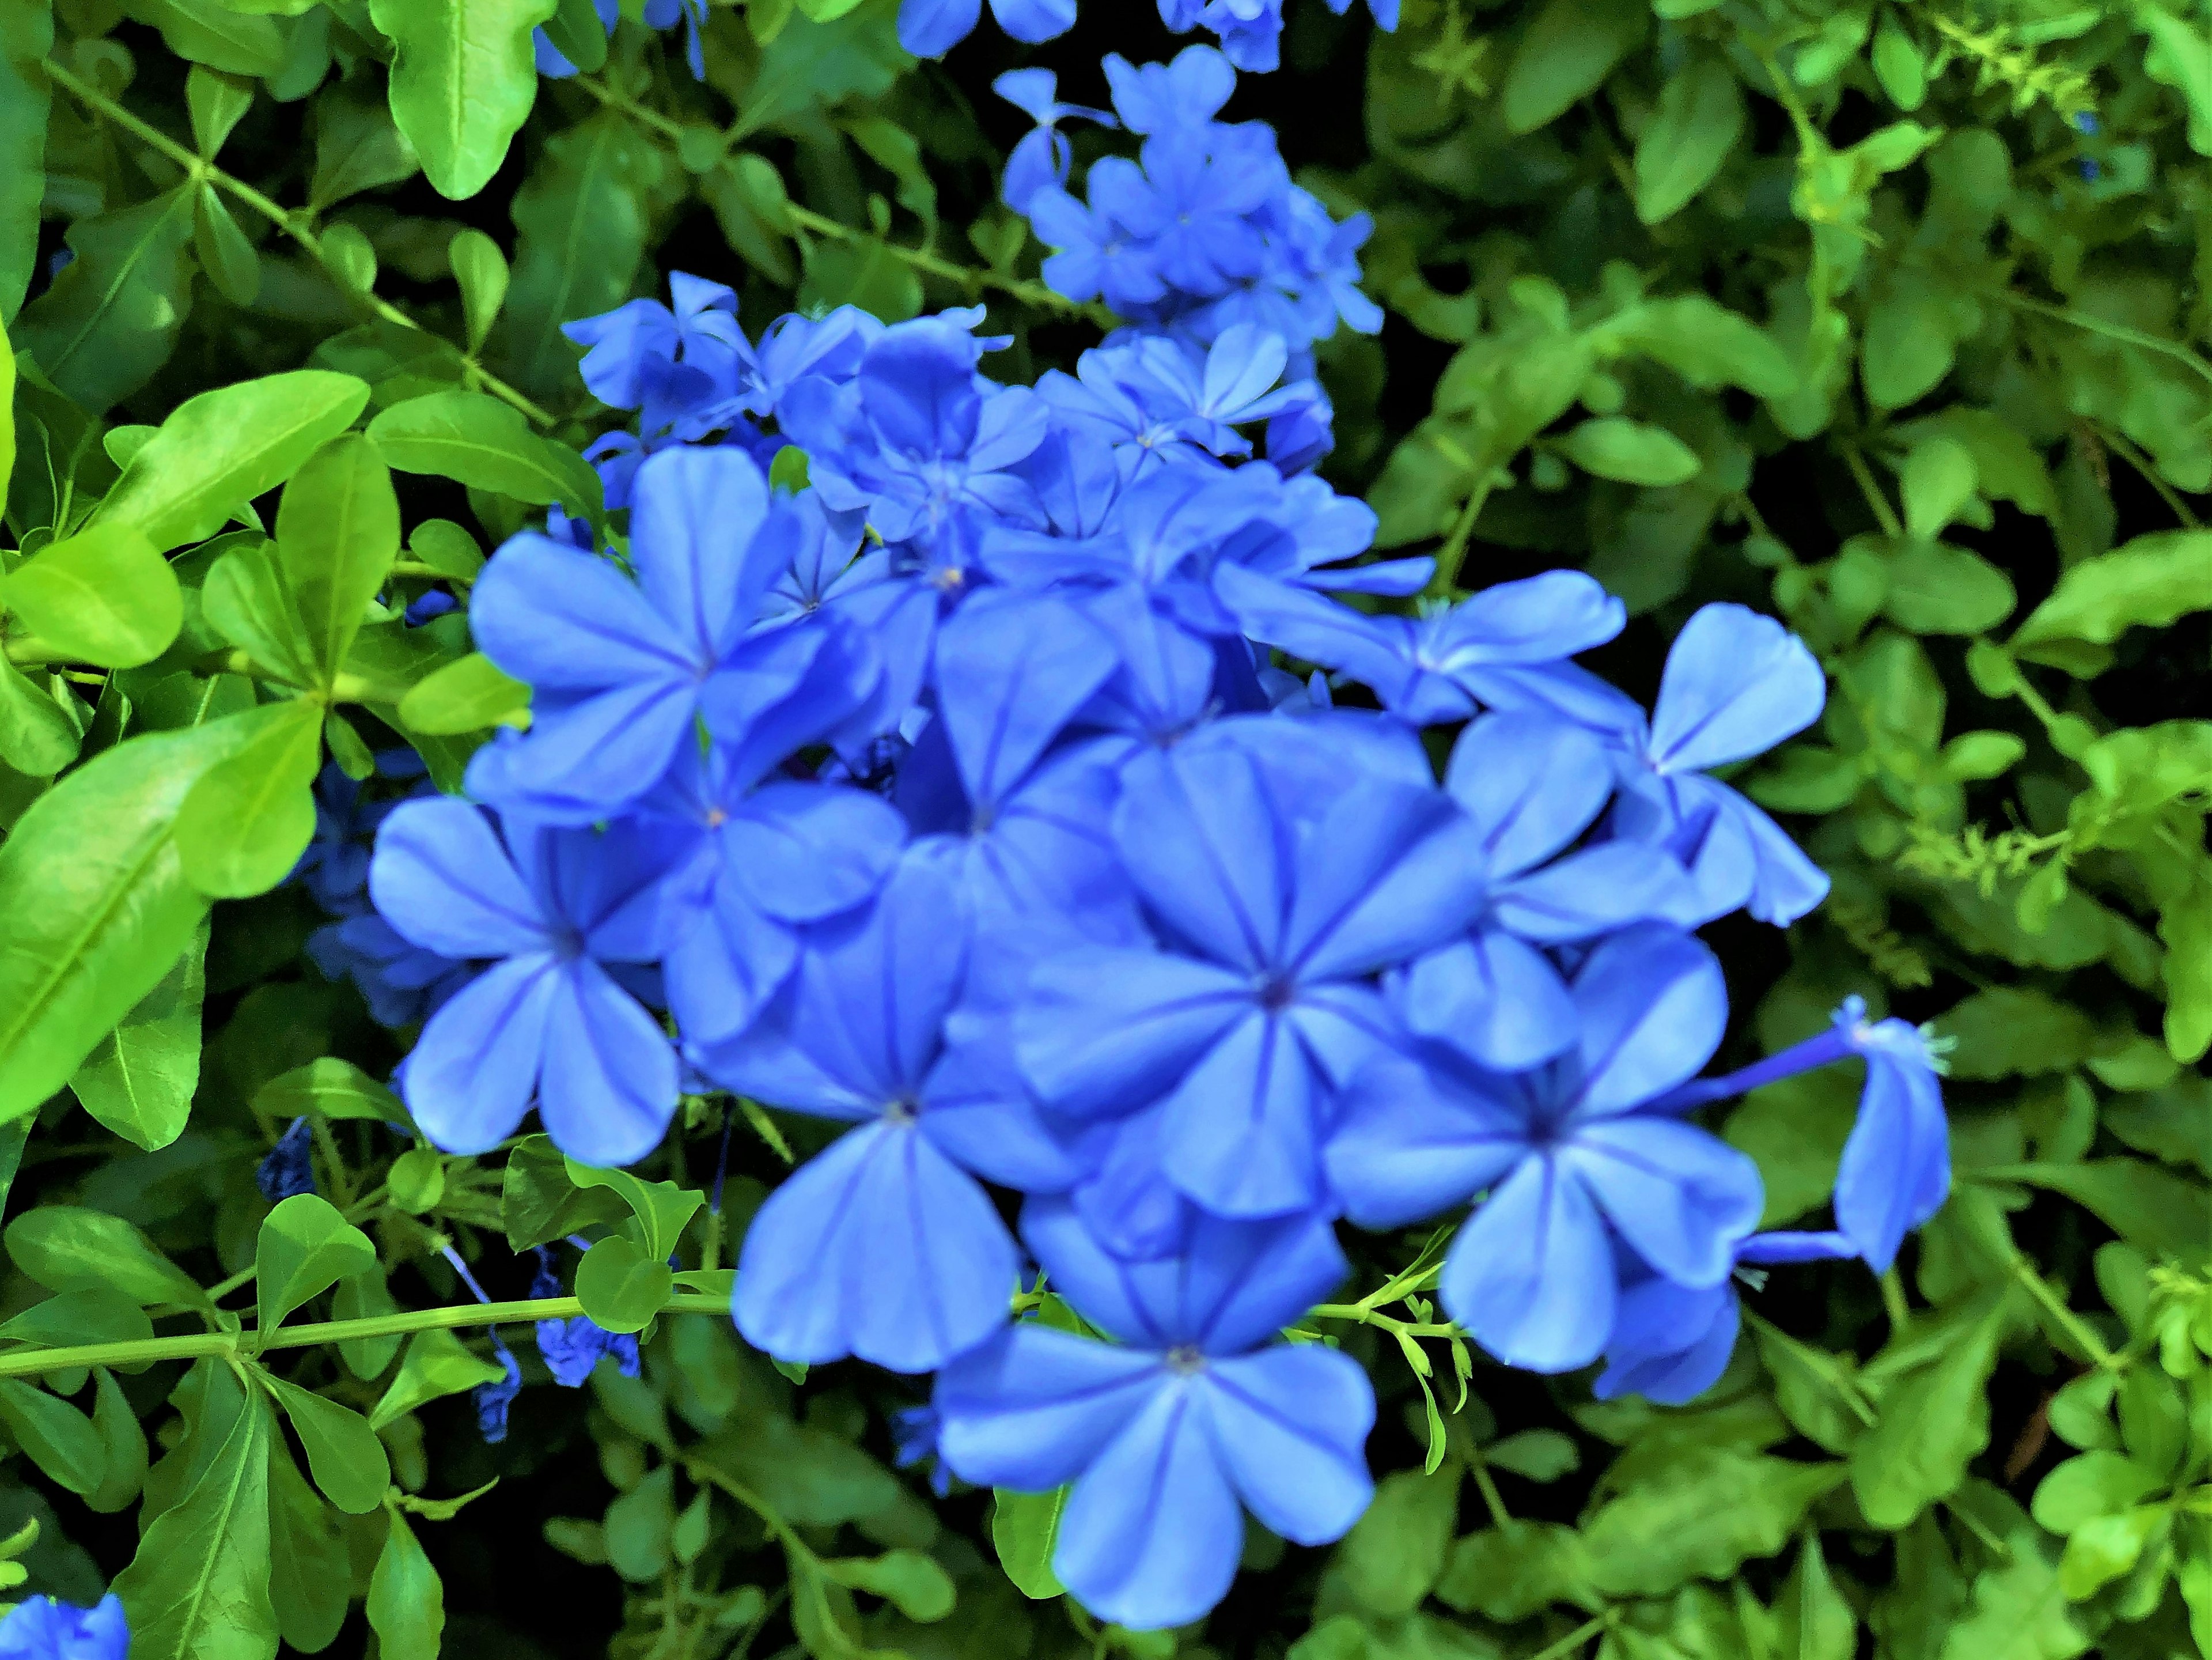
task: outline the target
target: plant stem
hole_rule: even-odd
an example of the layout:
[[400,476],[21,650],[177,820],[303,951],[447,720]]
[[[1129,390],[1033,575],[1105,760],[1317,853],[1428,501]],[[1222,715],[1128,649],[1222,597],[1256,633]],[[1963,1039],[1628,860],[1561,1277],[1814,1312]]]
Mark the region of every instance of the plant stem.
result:
[[2035,300],[2007,288],[1978,287],[1973,292],[2030,313],[2067,324],[2083,331],[2172,358],[2208,382],[2212,382],[2212,364],[2179,343],[2062,307]]
[[[329,271],[321,239],[294,212],[182,145],[50,58],[45,66],[47,75],[84,104],[130,132],[183,168],[191,179],[219,187],[264,216]],[[461,354],[469,385],[501,399],[541,427],[552,428],[555,417],[519,391],[482,368],[471,356]],[[338,288],[359,300],[380,319],[417,331],[429,332],[407,313],[373,293],[356,289],[332,271]]]
[[[389,1335],[570,1317],[586,1312],[580,1298],[569,1297],[467,1304],[280,1328],[265,1334],[211,1332],[46,1349],[20,1350],[0,1355],[0,1377],[22,1377],[92,1365],[119,1366],[213,1355],[249,1356],[270,1351]],[[659,1312],[670,1314],[711,1313],[728,1316],[727,1298],[681,1292],[672,1293]]]
[[1610,1615],[1600,1615],[1592,1619],[1564,1638],[1538,1651],[1529,1660],[1557,1660],[1580,1649],[1591,1638],[1607,1627],[1611,1622]]
[[1856,442],[1846,441],[1838,447],[1883,534],[1893,539],[1901,538],[1905,532],[1894,510],[1873,476],[1863,452]]
[[2116,1370],[2121,1365],[2119,1359],[2047,1284],[2026,1256],[2015,1254],[2010,1265],[2014,1277],[2061,1329],[2100,1369]]

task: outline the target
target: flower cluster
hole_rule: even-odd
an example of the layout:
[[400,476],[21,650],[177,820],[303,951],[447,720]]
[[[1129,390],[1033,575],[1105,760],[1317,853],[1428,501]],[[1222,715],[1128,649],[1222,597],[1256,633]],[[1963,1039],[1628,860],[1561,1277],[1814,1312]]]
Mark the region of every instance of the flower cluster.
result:
[[[1223,51],[1238,70],[1267,72],[1278,68],[1284,0],[1158,0],[1160,19],[1170,30],[1183,33],[1203,26],[1220,38]],[[902,0],[898,25],[901,43],[916,56],[939,57],[973,33],[981,15],[981,0]],[[991,12],[1002,30],[1013,40],[1033,44],[1053,39],[1073,27],[1077,0],[991,0]],[[1368,0],[1378,25],[1386,30],[1396,29],[1400,0]],[[1331,11],[1342,15],[1352,0],[1326,0]]]
[[111,1592],[90,1608],[64,1603],[45,1596],[33,1596],[14,1606],[0,1623],[0,1660],[124,1660],[131,1641],[126,1616],[119,1598]]
[[[1830,1031],[1737,1074],[1705,1078],[1729,1012],[1720,967],[1695,930],[1736,909],[1783,925],[1820,903],[1826,879],[1762,812],[1713,775],[1810,725],[1825,701],[1820,666],[1778,623],[1734,605],[1707,605],[1680,630],[1650,713],[1571,660],[1621,629],[1624,609],[1586,575],[1562,570],[1400,612],[1435,576],[1428,558],[1366,562],[1376,520],[1310,471],[1328,446],[1327,401],[1291,368],[1315,328],[1103,290],[1142,322],[1030,388],[991,381],[979,311],[887,325],[849,309],[743,331],[728,289],[678,275],[671,307],[642,300],[572,328],[593,392],[641,420],[592,452],[628,531],[604,548],[565,519],[509,540],[475,584],[468,619],[480,649],[535,691],[529,730],[501,732],[468,765],[468,800],[410,800],[379,825],[368,891],[396,937],[469,977],[432,1012],[398,1079],[417,1123],[449,1151],[490,1150],[532,1110],[569,1155],[611,1166],[654,1149],[684,1090],[720,1089],[851,1127],[769,1195],[743,1242],[733,1315],[745,1338],[781,1359],[935,1372],[934,1450],[962,1480],[1028,1491],[1072,1485],[1054,1566],[1087,1607],[1131,1627],[1189,1621],[1227,1590],[1250,1515],[1293,1542],[1338,1538],[1367,1504],[1370,1384],[1341,1352],[1276,1340],[1346,1275],[1337,1223],[1389,1229],[1475,1206],[1443,1268],[1444,1310],[1498,1360],[1552,1373],[1605,1362],[1599,1389],[1685,1401],[1717,1378],[1735,1343],[1737,1265],[1857,1256],[1880,1270],[1944,1198],[1948,1155],[1934,1061],[1921,1033],[1849,1003]],[[1697,1108],[1794,1071],[1857,1059],[1868,1078],[1827,1233],[1762,1236],[1756,1166],[1694,1122]],[[1169,66],[1114,71],[1119,119],[1139,131],[1226,65],[1197,48]],[[1261,204],[1248,192],[1205,234],[1146,255],[1194,301]],[[1260,153],[1237,127],[1170,142],[1123,179]],[[1032,1265],[1074,1320],[1009,1319]],[[1024,1195],[1010,1231],[990,1189]]]
[[[1367,334],[1381,328],[1381,310],[1359,290],[1358,252],[1372,228],[1365,214],[1339,223],[1315,196],[1292,182],[1267,125],[1215,120],[1236,88],[1237,71],[1220,51],[1194,46],[1165,65],[1133,66],[1115,54],[1103,60],[1114,113],[1056,103],[1050,71],[1022,70],[1001,77],[996,89],[1040,124],[1011,155],[1004,195],[1051,250],[1042,271],[1051,287],[1074,301],[1100,300],[1146,333],[1172,333],[1206,346],[1241,324],[1278,334],[1298,356],[1342,323]],[[1073,157],[1057,125],[1073,117],[1116,125],[1143,140],[1138,159],[1108,155],[1089,167],[1082,201],[1066,190]]]

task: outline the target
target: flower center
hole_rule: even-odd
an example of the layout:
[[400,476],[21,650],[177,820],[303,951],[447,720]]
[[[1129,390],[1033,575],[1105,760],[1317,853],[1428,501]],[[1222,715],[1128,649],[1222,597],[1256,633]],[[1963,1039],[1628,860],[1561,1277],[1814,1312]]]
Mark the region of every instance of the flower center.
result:
[[1168,1351],[1164,1358],[1164,1363],[1170,1372],[1178,1377],[1192,1377],[1203,1371],[1205,1367],[1205,1358],[1196,1346],[1186,1344],[1177,1346]]
[[1261,982],[1257,990],[1257,1000],[1263,1009],[1272,1013],[1280,1012],[1291,1006],[1297,995],[1296,982],[1288,976],[1275,976]]
[[892,1100],[884,1106],[882,1116],[885,1122],[896,1126],[910,1126],[918,1121],[919,1113],[918,1104],[904,1098]]

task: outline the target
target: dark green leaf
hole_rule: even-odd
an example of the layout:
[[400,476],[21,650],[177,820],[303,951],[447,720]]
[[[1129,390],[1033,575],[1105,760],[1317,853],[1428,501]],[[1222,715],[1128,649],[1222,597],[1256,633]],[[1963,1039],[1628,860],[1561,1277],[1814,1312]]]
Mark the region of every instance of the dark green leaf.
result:
[[366,1419],[344,1406],[272,1376],[266,1380],[286,1413],[306,1451],[317,1487],[341,1511],[363,1515],[379,1507],[390,1484],[389,1464],[382,1445]]
[[598,477],[576,452],[537,435],[520,412],[487,394],[458,389],[414,398],[382,411],[371,423],[368,432],[386,461],[403,471],[434,474],[532,504],[561,503],[577,516],[598,518],[602,508]]
[[1051,1566],[1070,1489],[1064,1487],[1036,1495],[994,1489],[991,1532],[994,1547],[1008,1579],[1025,1596],[1036,1600],[1056,1597],[1065,1591]]
[[[196,191],[187,184],[145,202],[72,223],[65,238],[75,257],[47,291],[23,309],[14,332],[17,344],[27,348],[59,391],[89,410],[102,411],[142,388],[168,358],[190,306],[190,246],[194,227]],[[155,537],[158,547],[175,545]]]

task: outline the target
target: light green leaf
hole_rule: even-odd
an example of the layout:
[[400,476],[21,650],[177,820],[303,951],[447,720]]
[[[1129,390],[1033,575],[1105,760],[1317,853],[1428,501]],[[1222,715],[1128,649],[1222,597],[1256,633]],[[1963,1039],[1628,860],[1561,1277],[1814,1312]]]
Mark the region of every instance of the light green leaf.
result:
[[486,561],[474,537],[459,525],[447,520],[434,519],[418,523],[409,536],[409,551],[414,558],[448,578],[459,582],[473,581]]
[[388,469],[368,438],[349,433],[332,440],[310,457],[285,487],[276,520],[277,559],[314,662],[322,669],[326,687],[337,672],[372,602],[383,587],[400,547],[399,508]]
[[94,516],[94,523],[131,525],[162,550],[212,536],[246,503],[286,479],[324,443],[350,426],[368,402],[368,386],[353,375],[301,369],[205,392],[179,405],[135,456]]
[[665,1304],[672,1286],[672,1272],[665,1260],[647,1256],[629,1239],[618,1235],[599,1240],[586,1255],[575,1274],[575,1292],[590,1318],[611,1332],[629,1333],[641,1330]]
[[1554,1481],[1578,1468],[1581,1458],[1573,1439],[1556,1430],[1536,1429],[1517,1432],[1482,1449],[1482,1457],[1486,1463],[1539,1482]]
[[382,1444],[365,1418],[341,1404],[264,1372],[264,1380],[283,1406],[306,1451],[315,1484],[339,1511],[364,1515],[379,1508],[390,1485],[390,1465]]
[[1008,1579],[1024,1596],[1039,1601],[1060,1596],[1065,1590],[1051,1566],[1070,1489],[1063,1487],[1042,1493],[1030,1494],[995,1488],[991,1529],[994,1547]]
[[101,1287],[112,1288],[143,1306],[173,1303],[193,1309],[206,1306],[206,1297],[198,1284],[167,1257],[132,1224],[103,1213],[61,1205],[41,1205],[18,1216],[5,1230],[5,1248],[18,1268],[37,1283],[62,1292]]
[[1893,622],[1916,634],[1974,635],[1995,625],[2010,614],[2017,600],[2013,583],[2003,571],[1978,554],[1942,542],[1908,542],[1894,548],[1886,561],[1887,584],[1882,611]]
[[899,1548],[872,1558],[824,1559],[820,1565],[823,1572],[838,1584],[881,1597],[896,1606],[907,1618],[920,1623],[932,1623],[946,1618],[955,1608],[956,1594],[952,1580],[934,1560],[917,1550]]
[[1978,1172],[1985,1180],[2028,1183],[2061,1193],[2087,1208],[2122,1237],[2150,1255],[2186,1261],[2202,1257],[2204,1240],[2212,1237],[2212,1191],[2175,1171],[2146,1161],[2123,1158],[2091,1160],[2081,1164],[2038,1164],[2001,1166]]
[[1916,539],[1933,541],[1973,502],[1979,479],[1973,456],[1963,444],[1939,434],[1915,445],[1908,455],[1900,477],[1907,533]]
[[128,525],[109,523],[52,544],[26,562],[7,578],[0,597],[23,624],[63,658],[106,667],[131,666],[149,661],[167,648],[182,624],[182,599],[175,576],[144,535]]
[[1907,1526],[1927,1505],[1955,1492],[1972,1459],[1986,1448],[1990,1432],[1987,1389],[2006,1315],[2002,1298],[1992,1298],[1964,1311],[1936,1357],[1888,1384],[1880,1400],[1878,1419],[1850,1450],[1850,1473],[1863,1512],[1875,1526],[1893,1531]]
[[240,228],[229,207],[210,184],[199,186],[194,200],[193,251],[213,287],[235,307],[251,307],[258,298],[262,278],[259,254]]
[[398,706],[400,719],[410,731],[431,735],[457,735],[518,720],[531,708],[531,687],[507,675],[480,652],[472,653],[434,672],[411,687]]
[[1634,155],[1635,202],[1638,216],[1646,224],[1656,224],[1677,213],[1708,185],[1741,139],[1747,117],[1741,87],[1724,60],[1701,55],[1673,74],[1662,89],[1657,106],[1638,141]]
[[1591,1584],[1593,1570],[1582,1535],[1559,1523],[1516,1520],[1459,1539],[1453,1546],[1435,1592],[1439,1601],[1457,1610],[1479,1612],[1490,1620],[1508,1622],[1521,1620],[1556,1602],[1593,1608],[1602,1602]]
[[1387,1476],[1376,1486],[1374,1499],[1336,1551],[1334,1567],[1351,1596],[1364,1608],[1385,1617],[1406,1614],[1420,1605],[1442,1573],[1454,1529],[1461,1471],[1454,1463],[1431,1473],[1403,1470]]
[[51,678],[42,672],[36,682],[3,658],[0,658],[0,759],[16,770],[32,776],[50,776],[61,771],[78,757],[82,733],[61,700],[46,689]]
[[188,117],[195,146],[202,157],[213,159],[252,105],[253,84],[251,81],[195,64],[187,71],[185,90]]
[[1790,1577],[1776,1604],[1776,1655],[1790,1660],[1852,1660],[1856,1651],[1856,1620],[1849,1603],[1843,1599],[1827,1567],[1816,1532],[1808,1531]]
[[576,452],[538,436],[518,411],[487,394],[457,389],[410,399],[380,412],[369,425],[368,433],[386,461],[399,471],[436,475],[537,506],[558,502],[575,515],[597,520],[603,511],[598,476]]
[[[480,351],[503,305],[511,277],[505,258],[495,242],[482,232],[470,228],[455,234],[447,253],[462,295],[465,330],[471,352]],[[604,49],[605,36],[593,18],[592,30]]]
[[272,1332],[286,1316],[342,1279],[367,1272],[376,1267],[376,1250],[366,1234],[348,1222],[329,1201],[314,1194],[298,1194],[280,1201],[263,1220],[256,1244],[257,1306],[259,1331]]
[[1813,1503],[1839,1484],[1846,1474],[1841,1463],[1806,1463],[1709,1447],[1660,1467],[1600,1508],[1583,1529],[1595,1586],[1608,1595],[1662,1596],[1693,1578],[1726,1579],[1747,1559],[1777,1554]]
[[1505,125],[1512,134],[1528,133],[1548,124],[1601,84],[1617,63],[1643,41],[1650,26],[1650,9],[1639,0],[1547,0],[1524,30],[1502,86],[1502,106]]
[[586,1166],[569,1158],[565,1163],[568,1179],[579,1189],[605,1188],[618,1195],[637,1219],[643,1232],[646,1254],[664,1260],[676,1250],[684,1228],[706,1202],[704,1194],[667,1182],[648,1183],[625,1171]]
[[80,1103],[104,1126],[145,1151],[155,1151],[173,1142],[185,1128],[200,1073],[207,927],[204,925],[165,976],[93,1050],[70,1081]]
[[311,787],[321,758],[322,706],[307,698],[262,707],[231,720],[248,728],[250,734],[236,753],[206,770],[187,794],[176,819],[175,842],[186,878],[199,891],[213,897],[238,898],[265,892],[290,874],[313,836],[316,813]]
[[378,1636],[380,1654],[389,1660],[438,1660],[445,1621],[442,1582],[404,1517],[396,1510],[391,1514],[389,1535],[373,1572],[365,1611],[371,1627]]
[[1697,476],[1702,465],[1695,451],[1663,428],[1620,417],[1606,417],[1583,421],[1558,442],[1559,453],[1592,475],[1639,485],[1662,487],[1682,483]]
[[2186,613],[2212,608],[2212,530],[2160,531],[2135,538],[2114,551],[2081,562],[2063,573],[2054,591],[2029,616],[2008,642],[2017,654],[2048,642],[2077,640],[2110,645],[2132,626],[2166,627]]
[[269,676],[302,688],[319,684],[304,634],[291,601],[272,543],[246,539],[228,548],[208,571],[200,589],[200,614],[205,626],[246,653],[254,664]]
[[253,1098],[253,1110],[264,1116],[285,1120],[314,1112],[331,1120],[356,1119],[379,1121],[411,1130],[411,1121],[396,1096],[386,1086],[349,1061],[325,1056],[283,1074],[261,1087]]
[[2092,1450],[2067,1460],[2052,1468],[2035,1489],[2031,1511],[2037,1523],[2055,1535],[2069,1535],[2094,1518],[2122,1512],[2160,1490],[2164,1485],[2158,1475],[2114,1450]]
[[454,201],[473,197],[489,182],[506,156],[509,143],[531,112],[538,86],[532,32],[553,16],[557,0],[370,0],[370,20],[393,43],[396,54],[390,76],[390,102],[395,123],[421,158],[425,174],[439,193]]
[[1980,1572],[1973,1582],[1972,1611],[1947,1629],[1938,1651],[1939,1660],[2071,1660],[2091,1647],[2088,1639],[2070,1617],[2066,1601],[2041,1539],[2031,1529],[2021,1528],[2007,1541],[2010,1554]]
[[[399,1313],[398,1304],[391,1294],[386,1275],[380,1268],[341,1280],[334,1291],[331,1309],[333,1319],[345,1322]],[[365,1382],[382,1376],[398,1353],[403,1340],[399,1334],[389,1333],[374,1336],[343,1340],[337,1345],[341,1359],[349,1371]]]
[[153,1336],[151,1323],[138,1303],[108,1286],[96,1285],[65,1292],[33,1304],[0,1325],[0,1339],[24,1342],[43,1347],[59,1347],[82,1344],[136,1341]]
[[70,1492],[87,1496],[99,1488],[106,1464],[105,1440],[90,1419],[76,1407],[21,1380],[0,1377],[0,1418],[15,1442],[46,1475]]
[[476,1357],[449,1331],[435,1330],[417,1333],[410,1341],[398,1373],[369,1415],[370,1426],[380,1431],[428,1402],[506,1377],[504,1365]]
[[1765,398],[1785,396],[1796,387],[1797,376],[1789,357],[1768,333],[1745,317],[1701,295],[1684,295],[1636,305],[1601,331],[1622,347],[1663,364],[1701,391],[1733,384]]
[[133,1660],[273,1660],[279,1638],[270,1596],[270,1565],[269,1466],[273,1426],[269,1407],[258,1393],[247,1394],[226,1366],[202,1360],[203,1393],[198,1418],[185,1449],[186,1487],[148,1526],[134,1559],[113,1583],[129,1616]]
[[250,77],[273,75],[282,67],[284,57],[283,37],[269,18],[246,15],[210,0],[126,0],[125,9],[139,21],[158,28],[170,51],[181,58],[214,69]]
[[185,880],[170,830],[182,801],[201,773],[234,751],[241,734],[222,722],[183,732],[137,737],[100,754],[35,801],[0,848],[0,912],[9,922],[0,939],[0,1120],[29,1110],[64,1085],[101,1037],[151,991],[189,944],[206,910],[206,900]]

